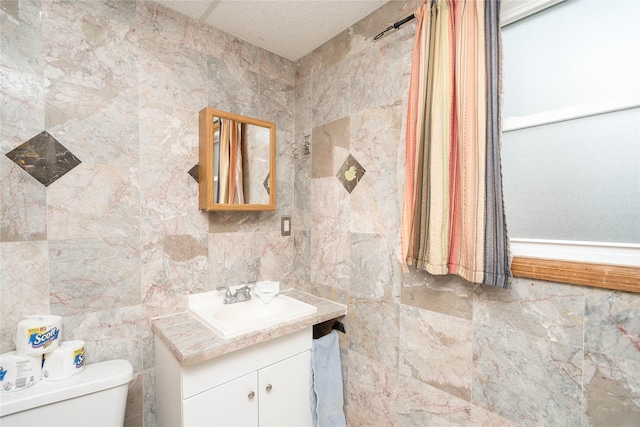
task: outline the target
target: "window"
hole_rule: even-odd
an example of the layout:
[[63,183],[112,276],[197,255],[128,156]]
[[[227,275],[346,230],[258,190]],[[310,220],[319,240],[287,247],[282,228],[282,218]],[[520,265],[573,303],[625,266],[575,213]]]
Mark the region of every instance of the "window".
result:
[[503,1],[504,95],[502,156],[505,206],[514,259],[514,274],[572,283],[610,287],[640,292],[640,78],[640,28],[636,22],[640,12],[640,2],[628,0],[590,1],[514,1]]

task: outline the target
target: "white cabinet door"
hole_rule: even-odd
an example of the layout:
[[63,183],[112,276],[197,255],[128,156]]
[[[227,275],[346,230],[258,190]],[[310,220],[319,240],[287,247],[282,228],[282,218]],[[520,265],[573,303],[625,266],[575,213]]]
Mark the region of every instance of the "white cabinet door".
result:
[[307,351],[262,369],[258,372],[259,398],[259,426],[293,426],[298,427],[311,426],[312,422],[311,415],[310,392],[311,370],[311,351]]
[[258,404],[257,371],[249,374],[224,384],[187,399],[183,400],[183,426],[188,427],[205,427],[258,426]]

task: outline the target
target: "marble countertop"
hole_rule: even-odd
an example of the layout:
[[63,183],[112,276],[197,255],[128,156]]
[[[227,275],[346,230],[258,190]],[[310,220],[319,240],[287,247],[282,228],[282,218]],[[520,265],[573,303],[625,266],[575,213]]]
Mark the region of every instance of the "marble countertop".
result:
[[274,339],[332,319],[346,315],[346,306],[296,290],[288,290],[281,293],[288,296],[317,307],[317,312],[308,316],[233,338],[225,339],[216,334],[196,318],[187,312],[152,319],[152,330],[159,337],[182,366],[189,366],[262,342]]

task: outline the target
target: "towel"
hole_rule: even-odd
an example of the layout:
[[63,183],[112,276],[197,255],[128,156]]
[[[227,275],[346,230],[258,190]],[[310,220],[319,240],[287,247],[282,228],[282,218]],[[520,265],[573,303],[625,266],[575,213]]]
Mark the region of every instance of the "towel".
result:
[[311,393],[312,414],[313,426],[322,427],[329,427],[346,426],[346,420],[343,409],[343,385],[338,332],[334,330],[330,333],[320,338],[312,340],[312,370]]

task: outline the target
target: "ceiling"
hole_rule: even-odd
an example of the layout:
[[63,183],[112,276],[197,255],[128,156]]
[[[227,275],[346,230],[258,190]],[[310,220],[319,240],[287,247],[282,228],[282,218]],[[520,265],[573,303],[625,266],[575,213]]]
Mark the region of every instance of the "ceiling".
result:
[[296,61],[388,2],[390,0],[156,0],[154,1],[180,13],[208,24],[234,36],[292,61]]

